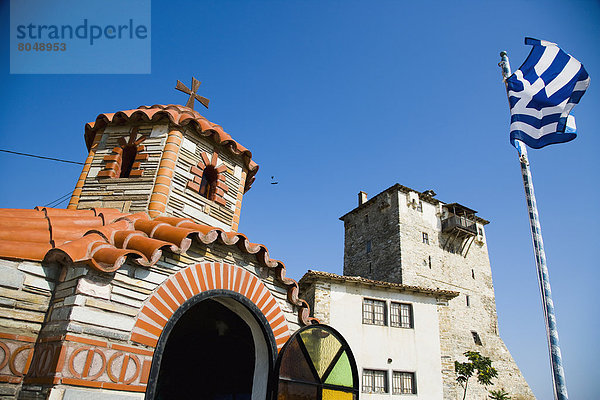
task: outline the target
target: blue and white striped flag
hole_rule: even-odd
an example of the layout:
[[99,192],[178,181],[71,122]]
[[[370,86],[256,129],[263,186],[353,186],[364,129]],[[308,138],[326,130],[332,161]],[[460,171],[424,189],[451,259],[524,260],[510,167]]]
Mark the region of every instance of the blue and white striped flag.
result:
[[525,38],[525,44],[534,46],[528,57],[521,67],[507,79],[507,85],[511,114],[510,139],[513,146],[515,138],[534,148],[541,148],[550,144],[567,142],[576,138],[576,133],[574,117],[570,113],[574,106],[579,102],[589,85],[590,79],[588,74],[580,62],[560,49],[555,43],[529,38]]

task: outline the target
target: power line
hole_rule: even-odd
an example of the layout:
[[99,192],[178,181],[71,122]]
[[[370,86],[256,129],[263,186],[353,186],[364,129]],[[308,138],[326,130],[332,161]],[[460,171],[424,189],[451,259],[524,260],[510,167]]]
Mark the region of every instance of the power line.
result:
[[18,152],[8,150],[0,149],[0,152],[3,152],[18,155],[31,157],[49,160],[60,162],[75,164],[80,165],[84,165],[84,163],[80,162],[61,159],[55,158],[36,155]]
[[57,199],[50,202],[43,206],[44,207],[54,207],[60,204],[66,200],[68,199],[68,198],[72,193],[73,192],[68,192],[68,193],[62,196]]

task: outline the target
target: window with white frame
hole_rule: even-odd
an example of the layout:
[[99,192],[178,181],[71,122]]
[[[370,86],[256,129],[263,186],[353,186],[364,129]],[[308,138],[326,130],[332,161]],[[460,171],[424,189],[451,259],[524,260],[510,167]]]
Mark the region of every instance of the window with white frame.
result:
[[412,304],[404,303],[398,303],[392,302],[390,305],[390,325],[396,327],[409,328],[413,328],[413,315]]
[[422,239],[423,243],[429,245],[429,238],[427,233],[426,232],[422,232]]
[[362,392],[367,393],[388,393],[387,386],[387,371],[381,370],[372,370],[364,369],[362,377]]
[[386,321],[385,314],[386,305],[385,301],[376,300],[370,299],[363,299],[363,324],[382,325],[386,325]]
[[416,394],[416,389],[415,372],[409,372],[393,371],[392,394]]

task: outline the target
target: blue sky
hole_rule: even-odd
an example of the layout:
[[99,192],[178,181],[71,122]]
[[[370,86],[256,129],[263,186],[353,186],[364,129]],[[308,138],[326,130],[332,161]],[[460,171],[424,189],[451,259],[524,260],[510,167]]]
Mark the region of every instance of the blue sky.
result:
[[[211,99],[210,110],[201,112],[251,150],[261,168],[254,185],[244,198],[240,229],[254,241],[266,244],[272,256],[286,262],[289,276],[299,279],[308,268],[341,273],[343,260],[343,224],[338,218],[356,206],[356,192],[364,189],[371,197],[397,182],[421,191],[432,188],[443,202],[459,202],[473,208],[492,223],[486,228],[502,336],[538,399],[551,399],[552,391],[546,341],[523,189],[516,153],[508,141],[509,110],[498,64],[500,50],[507,50],[514,70],[525,60],[530,48],[522,43],[525,35],[552,41],[583,62],[592,79],[591,87],[575,110],[579,135],[573,142],[529,151],[545,243],[570,398],[594,399],[600,391],[596,368],[600,354],[597,337],[600,326],[594,295],[600,276],[595,240],[600,220],[597,210],[600,141],[594,118],[600,105],[596,79],[600,76],[600,4],[596,1],[445,2],[355,1],[214,1],[152,2],[152,74],[143,75],[9,75],[9,2],[1,2],[0,83],[2,98],[0,148],[80,161],[86,158],[82,127],[99,114],[154,104],[185,103],[187,97],[173,88],[178,78],[189,86],[192,75],[202,81],[200,94]],[[0,207],[25,208],[44,205],[72,190],[82,167],[0,154],[3,185]],[[108,63],[124,55],[97,54],[97,63]],[[272,174],[280,184],[270,185]]]

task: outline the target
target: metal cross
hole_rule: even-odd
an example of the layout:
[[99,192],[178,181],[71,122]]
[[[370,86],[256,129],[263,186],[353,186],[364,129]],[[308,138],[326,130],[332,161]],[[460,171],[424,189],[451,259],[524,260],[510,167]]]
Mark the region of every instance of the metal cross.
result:
[[201,104],[208,108],[209,101],[210,100],[195,93],[198,91],[198,90],[201,83],[197,79],[193,77],[192,80],[192,88],[191,90],[184,84],[181,81],[177,80],[177,84],[175,89],[190,95],[190,96],[185,106],[193,110],[194,106],[194,99],[198,100]]

